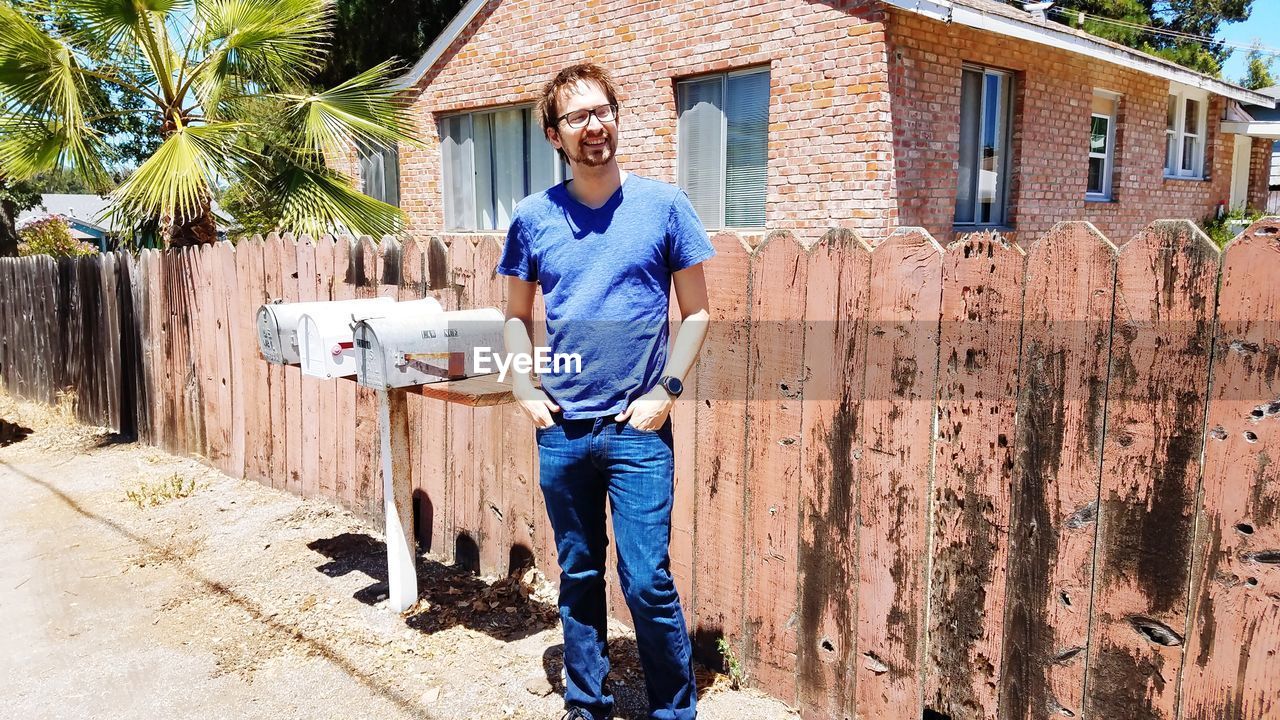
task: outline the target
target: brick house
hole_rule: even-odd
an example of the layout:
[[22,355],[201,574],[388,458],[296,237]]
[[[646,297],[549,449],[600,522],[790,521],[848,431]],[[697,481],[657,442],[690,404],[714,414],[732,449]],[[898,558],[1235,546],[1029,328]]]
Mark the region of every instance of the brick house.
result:
[[619,161],[625,169],[684,186],[708,228],[752,232],[784,229],[811,240],[833,225],[851,228],[873,243],[897,226],[923,226],[944,244],[963,232],[994,227],[1013,237],[1034,237],[1061,220],[1088,220],[1119,244],[1157,217],[1205,218],[1230,205],[1265,206],[1272,140],[1251,123],[1241,104],[1273,109],[1275,99],[1192,71],[992,0],[696,1],[683,3],[596,0],[574,3],[527,0],[471,0],[403,80],[428,147],[360,155],[365,183],[406,210],[412,233],[503,232],[515,201],[564,178],[566,172],[530,112],[540,84],[561,66],[589,59],[609,67],[623,88]]

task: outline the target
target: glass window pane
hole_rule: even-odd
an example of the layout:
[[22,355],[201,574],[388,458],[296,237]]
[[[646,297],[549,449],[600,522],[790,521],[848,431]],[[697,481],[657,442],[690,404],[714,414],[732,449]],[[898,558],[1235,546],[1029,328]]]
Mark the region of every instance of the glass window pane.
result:
[[996,74],[987,74],[984,79],[982,131],[983,141],[978,184],[978,223],[993,224],[1004,222],[1003,186],[1005,165],[1007,102],[1007,77]]
[[1176,168],[1177,150],[1177,135],[1170,132],[1166,134],[1166,149],[1165,170],[1169,173],[1173,174]]
[[1105,158],[1090,157],[1088,163],[1088,181],[1087,192],[1093,194],[1103,194],[1105,191],[1103,184],[1105,165]]
[[1091,120],[1090,153],[1107,154],[1107,144],[1109,119],[1095,116]]
[[770,91],[770,77],[768,72],[728,76],[726,84],[725,221],[726,227],[763,227],[765,223],[765,204],[768,151],[768,107]]
[[704,225],[709,228],[723,227],[722,217],[724,185],[724,117],[722,111],[723,77],[716,77],[703,80],[681,83],[678,87],[678,180],[680,187],[685,190]]
[[527,194],[524,114],[522,109],[509,109],[492,113],[493,122],[492,127],[493,196],[494,216],[493,226],[485,229],[504,230],[509,226],[515,204]]
[[461,115],[441,119],[440,124],[440,134],[442,142],[443,198],[446,229],[473,229],[475,225],[474,188],[474,176],[472,164],[471,115]]
[[494,203],[494,180],[492,129],[492,113],[478,113],[473,116],[473,129],[474,187],[476,222],[472,227],[481,230],[491,230],[495,229],[496,211]]
[[530,150],[529,167],[530,181],[529,194],[540,192],[557,183],[560,179],[558,172],[561,162],[556,151],[546,138],[544,130],[534,113],[526,110],[526,117],[528,138],[527,143]]
[[1194,174],[1196,170],[1196,160],[1199,149],[1199,139],[1191,136],[1184,137],[1181,169],[1184,174]]
[[1178,100],[1177,96],[1169,95],[1167,101],[1167,129],[1171,131],[1176,131],[1177,111]]
[[962,76],[959,151],[959,172],[955,213],[955,223],[966,224],[974,222],[974,189],[976,181],[978,150],[982,73],[971,70],[964,70]]
[[1186,102],[1186,106],[1184,126],[1184,132],[1190,134],[1199,134],[1199,126],[1200,101],[1188,99]]
[[393,144],[389,147],[383,149],[380,155],[382,160],[384,197],[380,198],[385,202],[399,208],[400,201],[399,192],[399,169],[398,146]]

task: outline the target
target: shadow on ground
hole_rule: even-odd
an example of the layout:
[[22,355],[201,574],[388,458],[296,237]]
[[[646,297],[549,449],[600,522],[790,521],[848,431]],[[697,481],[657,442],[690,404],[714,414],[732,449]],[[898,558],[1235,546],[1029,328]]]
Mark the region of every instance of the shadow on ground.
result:
[[8,421],[0,418],[0,447],[5,447],[23,441],[33,433],[32,429]]
[[[417,562],[419,602],[406,616],[406,625],[420,632],[430,634],[460,625],[503,641],[512,641],[531,636],[556,625],[559,616],[556,608],[529,598],[522,588],[519,572],[491,584],[483,581],[467,568],[442,564],[419,556]],[[388,587],[385,543],[369,535],[361,533],[343,533],[334,537],[317,539],[307,547],[329,559],[316,569],[330,577],[338,577],[354,572],[362,573],[377,581],[356,592],[354,598],[371,606],[386,598]]]

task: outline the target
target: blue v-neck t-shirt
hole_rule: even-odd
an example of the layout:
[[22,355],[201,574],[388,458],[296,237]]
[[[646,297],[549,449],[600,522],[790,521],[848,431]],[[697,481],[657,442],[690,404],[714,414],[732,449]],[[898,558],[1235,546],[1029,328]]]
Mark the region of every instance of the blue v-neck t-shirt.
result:
[[631,174],[602,207],[593,210],[572,197],[565,182],[524,199],[516,206],[497,273],[540,284],[544,297],[548,343],[552,354],[581,357],[581,373],[566,372],[566,366],[540,375],[543,388],[569,420],[616,414],[657,385],[666,363],[669,337],[668,314],[671,274],[709,259],[716,253],[686,194],[676,186]]

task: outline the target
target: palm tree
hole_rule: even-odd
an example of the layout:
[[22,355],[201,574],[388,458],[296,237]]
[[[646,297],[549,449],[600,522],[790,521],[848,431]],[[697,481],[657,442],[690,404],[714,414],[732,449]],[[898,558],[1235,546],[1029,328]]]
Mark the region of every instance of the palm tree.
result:
[[[125,113],[148,113],[160,144],[112,194],[112,210],[128,227],[157,226],[167,244],[186,245],[217,239],[210,203],[218,183],[237,181],[255,190],[278,209],[282,225],[298,232],[346,231],[376,235],[393,234],[404,228],[400,210],[357,192],[350,178],[326,165],[325,160],[349,155],[358,144],[377,147],[395,143],[416,144],[411,115],[391,84],[397,68],[387,61],[327,91],[311,91],[305,83],[323,63],[333,15],[333,0],[74,0],[18,3],[0,2],[0,177],[16,181],[56,167],[70,167],[91,182],[103,177],[111,160],[111,139],[95,128],[96,121]],[[123,110],[94,100],[104,94],[87,92],[92,84],[145,97],[150,107]]]

